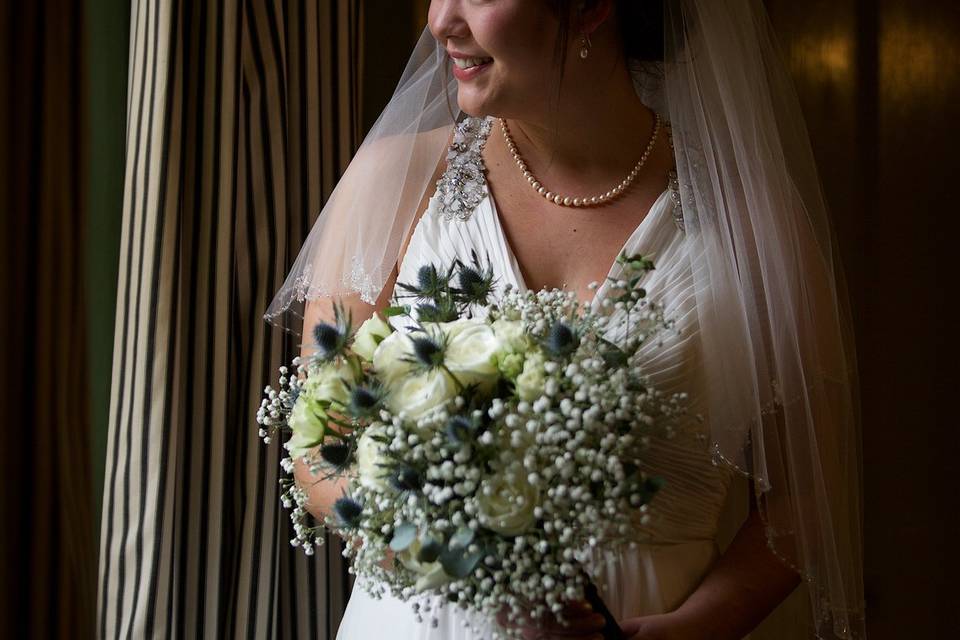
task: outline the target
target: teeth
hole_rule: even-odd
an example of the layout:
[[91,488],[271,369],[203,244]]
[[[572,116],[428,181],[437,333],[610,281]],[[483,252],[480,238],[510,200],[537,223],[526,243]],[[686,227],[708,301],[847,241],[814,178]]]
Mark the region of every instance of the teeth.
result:
[[453,58],[454,62],[460,69],[466,69],[486,63],[492,60],[492,58]]

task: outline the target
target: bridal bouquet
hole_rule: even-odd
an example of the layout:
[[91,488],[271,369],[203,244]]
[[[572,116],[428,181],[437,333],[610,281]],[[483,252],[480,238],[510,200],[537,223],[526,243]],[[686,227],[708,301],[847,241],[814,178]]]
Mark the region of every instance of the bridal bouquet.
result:
[[[328,527],[345,537],[352,568],[375,598],[387,593],[411,602],[419,620],[431,614],[431,603],[420,594],[437,595],[432,606],[460,605],[483,619],[506,613],[515,621],[533,621],[550,614],[562,622],[566,603],[596,596],[578,557],[578,550],[628,541],[660,485],[645,467],[645,448],[652,435],[668,436],[685,409],[686,393],[666,395],[653,388],[639,363],[639,348],[673,326],[637,283],[654,265],[645,257],[620,255],[623,274],[597,311],[577,303],[574,293],[561,291],[520,292],[509,288],[494,302],[494,276],[474,257],[471,265],[459,261],[446,270],[424,265],[416,283],[397,285],[400,292],[384,315],[409,324],[401,332],[377,314],[354,330],[349,314],[335,304],[335,321],[313,329],[316,351],[309,359],[295,359],[296,375],[282,367],[279,389],[268,387],[257,417],[263,439],[289,432],[283,468],[291,474],[294,460],[303,460],[318,480],[348,477],[348,488],[325,523],[316,523],[306,510],[307,492],[288,477],[281,480],[284,505],[291,509],[296,537],[290,542],[311,554]],[[517,636],[517,629],[497,629],[498,637]]]

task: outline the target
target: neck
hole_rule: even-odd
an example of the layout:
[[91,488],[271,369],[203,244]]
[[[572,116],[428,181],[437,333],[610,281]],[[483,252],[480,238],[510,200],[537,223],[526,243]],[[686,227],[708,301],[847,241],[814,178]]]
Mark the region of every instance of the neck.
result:
[[575,185],[608,180],[610,176],[627,171],[636,163],[653,130],[655,117],[653,112],[641,102],[635,91],[629,71],[621,61],[612,72],[598,81],[595,68],[610,68],[601,61],[595,61],[596,67],[570,70],[576,63],[586,66],[580,59],[568,65],[568,75],[563,82],[563,92],[554,109],[548,108],[541,113],[525,114],[507,120],[511,135],[520,153],[535,175],[545,184]]

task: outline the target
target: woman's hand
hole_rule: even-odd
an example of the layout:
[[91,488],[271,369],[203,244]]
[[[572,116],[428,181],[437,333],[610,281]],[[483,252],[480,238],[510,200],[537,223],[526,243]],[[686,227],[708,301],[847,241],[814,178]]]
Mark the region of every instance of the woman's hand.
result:
[[710,637],[708,633],[702,632],[689,628],[685,620],[675,613],[660,614],[644,616],[623,620],[619,623],[624,633],[625,640],[700,640]]

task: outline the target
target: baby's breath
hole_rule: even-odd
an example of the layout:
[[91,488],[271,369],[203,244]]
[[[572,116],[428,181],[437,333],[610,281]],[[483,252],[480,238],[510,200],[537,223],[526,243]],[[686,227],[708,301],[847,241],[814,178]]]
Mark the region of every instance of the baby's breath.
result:
[[[532,621],[550,614],[562,620],[565,602],[584,599],[586,554],[596,547],[634,543],[661,483],[648,469],[646,452],[653,438],[670,438],[686,414],[686,394],[662,394],[644,373],[645,346],[674,330],[672,322],[639,285],[653,264],[641,256],[621,256],[622,273],[597,309],[579,303],[574,292],[555,290],[519,291],[507,285],[496,302],[482,305],[492,291],[494,277],[475,257],[473,263],[442,270],[432,266],[421,270],[416,284],[399,286],[399,290],[447,316],[451,310],[497,329],[504,323],[518,323],[525,341],[505,341],[495,360],[504,363],[499,381],[492,385],[457,385],[456,394],[413,419],[404,411],[389,411],[391,386],[368,364],[362,366],[345,411],[351,415],[323,456],[312,453],[302,461],[321,480],[348,475],[347,491],[335,515],[318,524],[306,510],[307,492],[289,477],[281,479],[281,501],[291,512],[294,535],[290,542],[310,555],[329,529],[345,537],[350,568],[373,597],[393,596],[410,602],[418,620],[436,622],[439,607],[454,605],[466,610],[465,624],[478,630],[505,608],[515,620]],[[256,417],[264,441],[291,431],[288,422],[300,395],[319,369],[297,358],[294,373],[281,367],[278,390],[268,387]],[[409,352],[410,376],[438,370],[453,375],[443,325],[414,319],[410,306],[394,306],[392,312],[409,314],[424,341]],[[520,637],[518,630],[494,627],[494,638]],[[376,456],[371,468],[357,466],[360,454]],[[292,456],[280,462],[286,475],[294,472]],[[317,404],[325,414],[335,414],[337,403]],[[390,553],[395,559],[390,567],[382,566]]]

